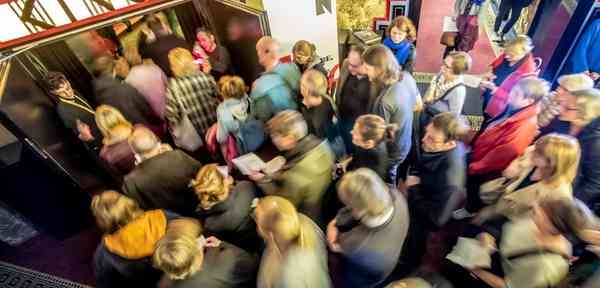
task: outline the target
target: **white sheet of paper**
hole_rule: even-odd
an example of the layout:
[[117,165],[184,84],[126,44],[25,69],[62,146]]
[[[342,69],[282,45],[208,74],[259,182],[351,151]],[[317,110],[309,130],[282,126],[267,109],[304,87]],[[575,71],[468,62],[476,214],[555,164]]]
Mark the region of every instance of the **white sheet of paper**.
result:
[[258,172],[262,170],[266,167],[266,163],[255,154],[253,153],[248,153],[232,160],[235,166],[245,175],[249,175],[254,172]]
[[476,88],[478,88],[483,79],[480,77],[476,75],[463,75],[464,84],[469,87]]
[[458,32],[458,30],[457,25],[455,20],[453,20],[451,16],[444,16],[443,21],[443,27],[442,31],[445,32]]
[[451,253],[446,256],[446,260],[447,259],[459,265],[468,269],[479,268],[491,268],[491,258],[488,251],[483,247],[481,246],[480,241],[476,239],[470,238],[459,237],[459,238]]

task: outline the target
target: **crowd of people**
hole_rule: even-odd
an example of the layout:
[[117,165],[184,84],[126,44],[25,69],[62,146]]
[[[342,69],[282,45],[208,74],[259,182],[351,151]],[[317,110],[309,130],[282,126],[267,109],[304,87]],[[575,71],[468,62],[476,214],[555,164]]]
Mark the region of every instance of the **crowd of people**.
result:
[[[484,122],[479,130],[471,129],[461,114],[468,95],[463,76],[474,62],[466,51],[449,52],[423,98],[411,73],[415,56],[416,29],[406,16],[393,20],[383,44],[350,47],[334,87],[313,43],[302,40],[294,45],[292,64],[279,61],[285,53],[276,39],[266,36],[256,43],[258,61],[265,71],[249,87],[235,72],[226,48],[218,44],[212,32],[199,28],[197,43],[191,47],[155,18],[147,18],[153,37],[143,37],[139,46],[124,53],[127,69],[119,69],[115,55],[103,55],[94,61],[94,95],[78,96],[62,73],[52,72],[45,76],[48,91],[57,98],[57,111],[63,122],[99,157],[121,188],[94,195],[90,208],[103,235],[93,261],[98,287],[348,287],[529,287],[555,287],[563,281],[587,281],[579,272],[598,265],[599,227],[595,216],[600,214],[600,90],[593,89],[594,81],[584,73],[561,76],[553,93],[548,82],[538,77],[530,38],[522,35],[510,40],[481,82]],[[236,172],[233,158],[266,148],[272,143],[284,160],[276,167],[243,174]],[[447,249],[437,256],[438,269],[428,270],[422,260],[431,248],[431,237],[449,229],[457,235],[443,242]],[[474,242],[478,257],[464,255],[464,246]],[[462,223],[458,232],[450,223]]]

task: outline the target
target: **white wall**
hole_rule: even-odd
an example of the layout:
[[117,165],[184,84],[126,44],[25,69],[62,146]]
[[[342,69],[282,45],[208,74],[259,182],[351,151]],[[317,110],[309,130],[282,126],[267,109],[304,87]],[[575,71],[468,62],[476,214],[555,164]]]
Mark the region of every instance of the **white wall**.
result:
[[327,11],[319,16],[316,15],[316,0],[263,0],[263,5],[268,14],[269,23],[272,36],[281,42],[283,53],[290,53],[295,42],[299,40],[306,40],[315,44],[317,48],[317,52],[321,57],[332,56],[334,60],[326,62],[326,66],[329,70],[334,65],[338,63],[338,47],[337,32],[336,9],[336,0],[331,0],[331,12]]

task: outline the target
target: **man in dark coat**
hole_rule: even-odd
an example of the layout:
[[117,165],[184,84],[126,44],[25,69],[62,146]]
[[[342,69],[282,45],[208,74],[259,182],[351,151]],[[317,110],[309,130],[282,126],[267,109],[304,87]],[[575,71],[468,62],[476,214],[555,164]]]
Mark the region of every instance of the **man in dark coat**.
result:
[[136,156],[137,166],[125,177],[122,189],[125,194],[134,199],[145,209],[166,209],[184,215],[193,215],[198,205],[198,200],[195,194],[189,186],[189,182],[193,179],[201,164],[181,150],[173,150],[167,145],[161,144],[157,137],[151,131],[144,127],[136,127],[130,137],[129,142]]
[[147,24],[154,34],[156,38],[153,42],[143,45],[140,49],[140,53],[143,59],[150,59],[163,70],[167,77],[172,77],[173,75],[168,58],[168,53],[173,49],[179,47],[190,50],[191,46],[183,39],[178,37],[170,32],[168,28],[160,20],[160,19],[154,16],[150,16],[147,20]]

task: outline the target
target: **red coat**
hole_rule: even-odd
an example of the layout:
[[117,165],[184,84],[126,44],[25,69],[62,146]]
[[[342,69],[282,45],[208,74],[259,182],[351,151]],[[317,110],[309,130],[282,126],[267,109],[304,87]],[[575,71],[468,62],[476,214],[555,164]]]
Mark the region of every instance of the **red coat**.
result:
[[515,159],[522,154],[525,150],[532,142],[537,130],[537,116],[539,109],[539,105],[532,105],[515,114],[502,122],[486,128],[472,144],[472,149],[469,167],[469,174],[487,175],[492,174],[499,174]]

